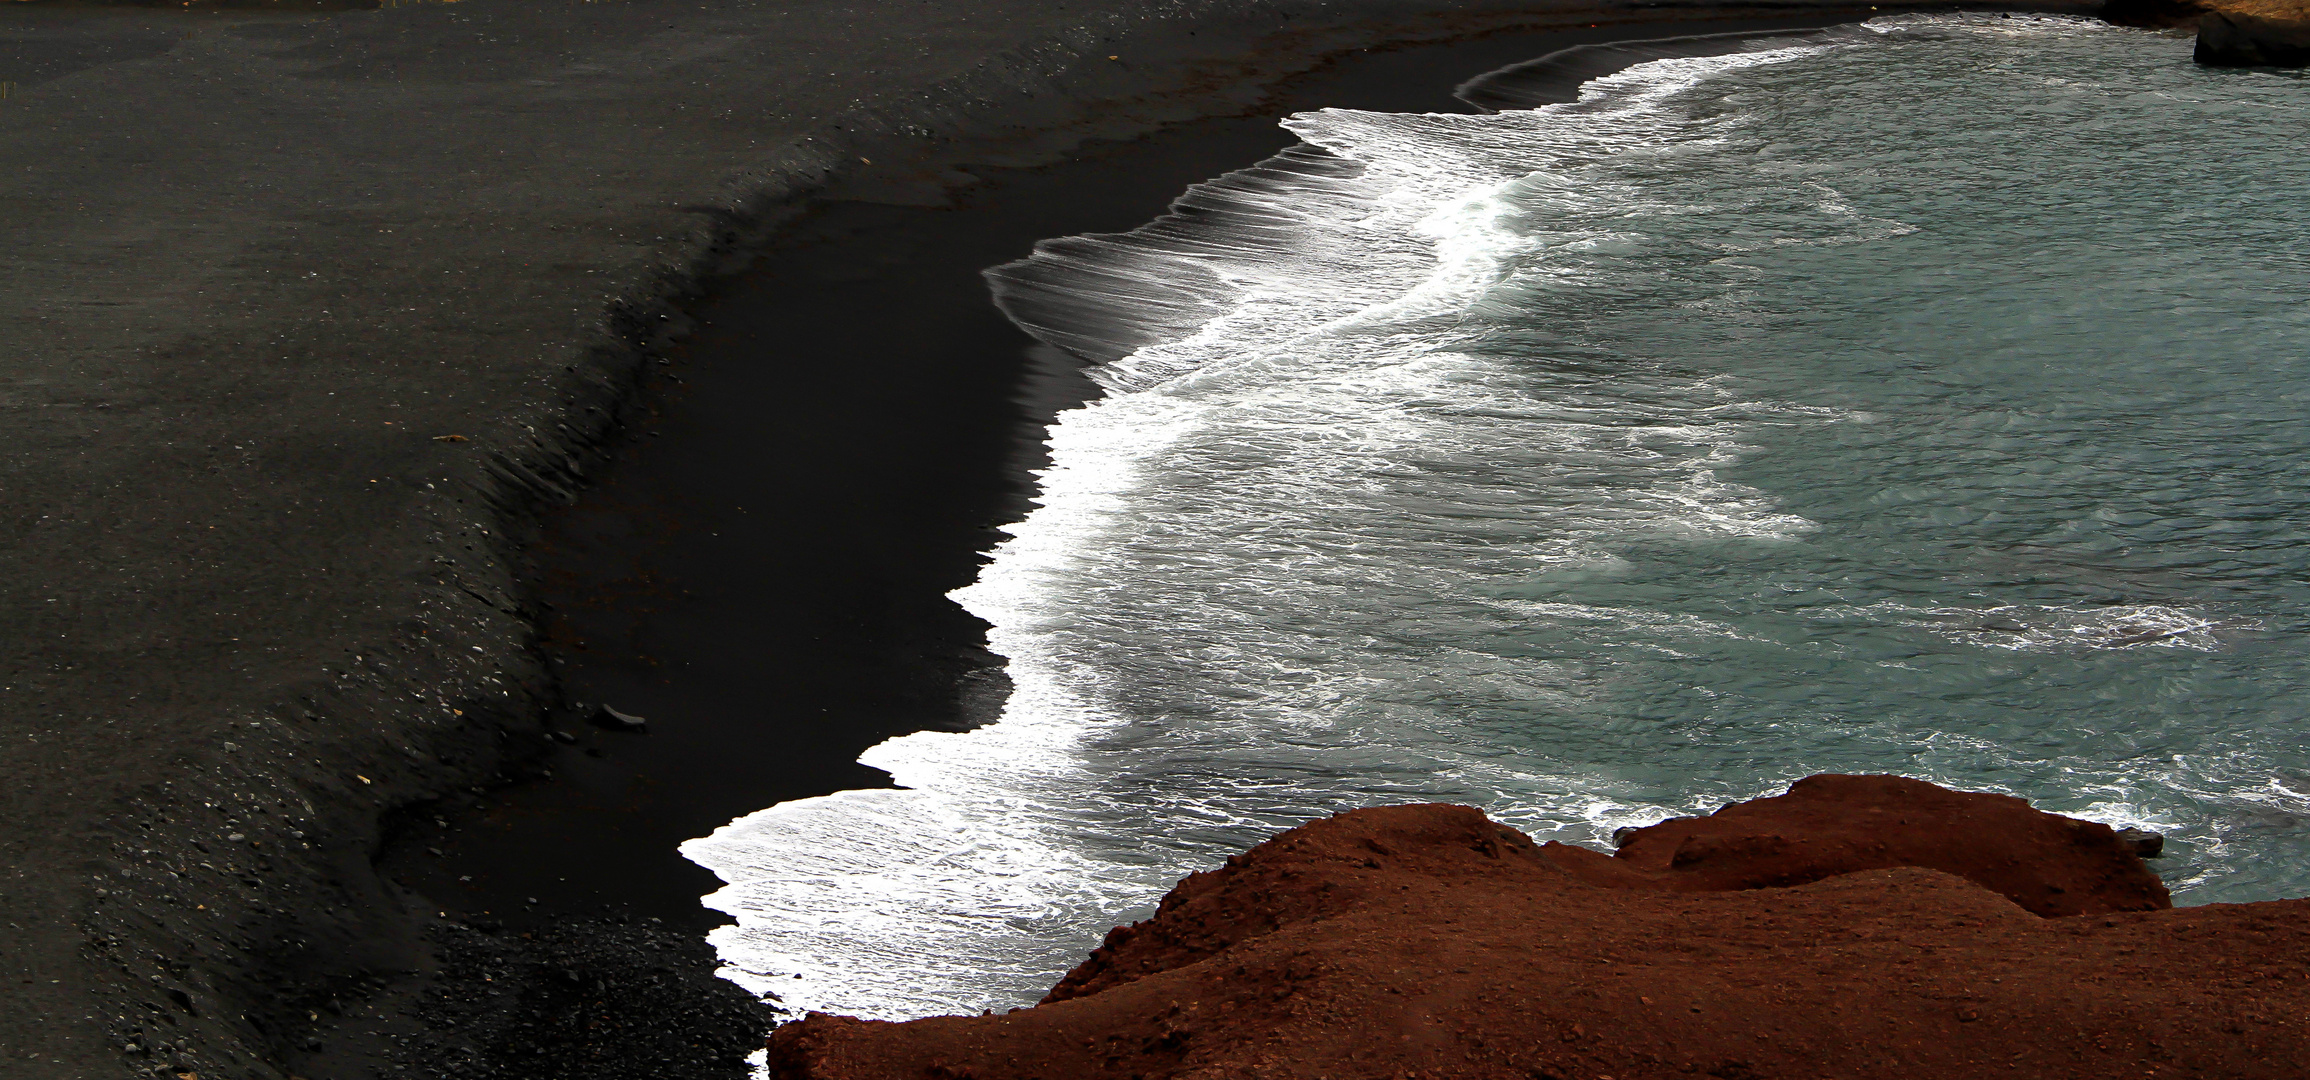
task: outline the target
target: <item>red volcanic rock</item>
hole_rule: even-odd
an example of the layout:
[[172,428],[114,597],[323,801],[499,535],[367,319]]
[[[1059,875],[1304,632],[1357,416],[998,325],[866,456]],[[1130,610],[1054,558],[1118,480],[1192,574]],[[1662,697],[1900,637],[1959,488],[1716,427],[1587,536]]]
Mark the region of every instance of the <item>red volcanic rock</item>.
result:
[[1040,1006],[1003,1015],[933,1018],[898,1024],[816,1015],[778,1029],[769,1044],[772,1076],[795,1080],[1016,1080],[1450,1077],[1579,1080],[1704,1076],[1724,1078],[2301,1077],[2310,1058],[2310,900],[2171,909],[2154,877],[2105,827],[2036,812],[2014,798],[1953,792],[1892,777],[1813,777],[1782,795],[1644,829],[1615,856],[1530,840],[1466,807],[1427,805],[1356,811],[1298,827],[1177,886],[1149,921],[1119,929]]
[[1592,884],[1686,892],[1709,892],[1798,885],[1856,871],[1907,866],[1941,870],[1989,888],[2036,915],[2059,916],[2170,908],[2167,890],[2107,825],[2038,812],[2011,796],[1951,791],[1930,783],[1893,776],[1818,775],[1796,782],[1785,795],[1730,805],[1707,817],[1673,819],[1629,834],[1615,857],[1558,843],[1546,846],[1550,859]]

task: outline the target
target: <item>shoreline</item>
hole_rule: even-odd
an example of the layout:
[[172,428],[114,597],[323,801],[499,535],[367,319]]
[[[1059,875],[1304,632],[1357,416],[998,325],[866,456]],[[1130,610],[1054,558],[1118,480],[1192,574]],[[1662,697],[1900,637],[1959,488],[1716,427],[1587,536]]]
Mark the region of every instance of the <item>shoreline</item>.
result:
[[[934,196],[955,161],[1033,162],[1089,138],[1112,137],[1257,99],[1262,87],[1356,41],[1355,12],[1282,4],[1315,22],[1247,60],[1237,54],[1275,25],[1252,12],[1140,29],[1151,54],[1204,62],[1167,80],[1099,66],[1103,48],[1130,48],[1078,27],[917,91],[922,100],[820,114],[797,142],[722,149],[720,163],[669,159],[630,181],[696,193],[699,172],[740,176],[714,203],[555,218],[479,167],[441,179],[333,131],[357,112],[376,125],[418,104],[458,117],[519,110],[513,97],[490,99],[458,64],[469,27],[571,54],[645,32],[670,52],[714,50],[735,16],[707,8],[704,30],[657,35],[652,5],[587,12],[586,37],[552,22],[556,10],[481,2],[366,17],[233,16],[230,26],[147,12],[11,11],[10,40],[70,46],[0,114],[1,158],[33,162],[16,217],[38,258],[7,267],[25,288],[7,340],[33,362],[4,387],[29,422],[14,435],[17,573],[2,598],[27,640],[59,641],[11,660],[11,795],[0,824],[15,873],[1,903],[14,930],[8,965],[26,1006],[0,1022],[0,1046],[38,1075],[190,1069],[273,1077],[320,1031],[359,1026],[318,1020],[325,1005],[393,997],[386,972],[440,966],[418,895],[395,888],[372,863],[387,816],[521,772],[552,746],[543,722],[559,691],[530,648],[538,613],[513,572],[540,512],[597,473],[646,398],[636,372],[677,346],[702,285],[752,257],[811,200],[919,201]],[[310,139],[303,158],[242,136],[157,147],[107,102],[151,99],[156,130],[206,131],[255,92],[273,112],[298,112],[293,79],[312,79],[325,103],[275,132]],[[574,127],[531,116],[409,135],[399,149],[448,148],[451,167],[493,147],[545,163],[548,144],[508,145],[505,132],[601,139],[597,115]],[[1482,15],[1434,5],[1360,32],[1446,38],[1547,14]],[[541,70],[517,47],[472,60],[507,84]],[[1715,8],[1619,9],[1633,24]],[[613,162],[642,147],[594,144],[583,151]],[[549,195],[564,201],[598,190],[572,179]],[[319,193],[285,213],[272,191]],[[960,31],[943,42],[950,59],[979,40]],[[540,281],[515,265],[559,259]],[[586,107],[647,97],[632,86]],[[447,215],[419,204],[462,193]],[[87,314],[73,297],[127,309]],[[557,109],[551,84],[528,107]],[[419,242],[379,239],[414,224]]]
[[[554,515],[537,555],[552,627],[545,646],[575,707],[560,722],[573,741],[548,751],[554,781],[507,792],[486,810],[453,811],[390,850],[384,862],[420,891],[470,913],[572,910],[608,901],[700,931],[727,920],[698,902],[721,882],[679,855],[677,846],[775,803],[890,782],[855,759],[874,744],[919,730],[963,730],[992,719],[1007,686],[975,620],[945,597],[972,581],[1000,525],[1025,514],[1049,417],[1096,394],[1073,358],[1036,345],[990,305],[980,272],[1051,236],[1135,227],[1183,189],[1292,145],[1273,117],[1361,95],[1357,108],[1452,109],[1451,89],[1471,70],[1621,29],[1580,29],[1359,55],[1279,86],[1275,102],[1247,114],[1186,121],[1141,138],[1086,146],[1065,162],[1028,169],[987,169],[947,207],[902,208],[839,201],[808,212],[769,256],[693,312],[701,328],[667,370],[679,377],[642,437],[567,511]],[[599,701],[652,719],[650,736],[589,728],[582,715]],[[860,332],[897,304],[905,324]],[[818,404],[807,412],[778,405],[784,394]],[[587,878],[556,879],[581,862],[595,867]]]

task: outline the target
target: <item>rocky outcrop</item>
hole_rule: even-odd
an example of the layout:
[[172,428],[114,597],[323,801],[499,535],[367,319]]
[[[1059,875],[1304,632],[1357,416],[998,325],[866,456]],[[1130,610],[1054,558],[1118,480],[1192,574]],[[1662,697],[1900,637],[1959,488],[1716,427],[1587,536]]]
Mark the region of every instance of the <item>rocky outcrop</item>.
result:
[[2193,59],[2201,65],[2231,67],[2301,67],[2310,64],[2310,7],[2284,4],[2221,6],[2201,16]]
[[2152,28],[2195,27],[2198,33],[2193,58],[2201,65],[2223,67],[2298,67],[2310,65],[2310,3],[2305,0],[2109,0],[2102,13],[2105,20],[2123,25]]
[[1555,863],[1593,885],[1684,892],[1713,892],[1798,885],[1864,870],[1909,866],[1944,871],[1986,887],[2036,915],[2051,917],[2170,908],[2168,892],[2112,827],[2035,811],[2022,799],[1992,794],[1958,792],[1901,777],[1821,775],[1800,780],[1785,795],[1729,805],[1711,816],[1673,819],[1625,835],[1615,856],[1557,843],[1544,849]]
[[792,1080],[1421,1077],[1529,1078],[2068,1077],[2195,1075],[2290,1078],[2310,1055],[2310,900],[2172,909],[2155,877],[2108,827],[2042,813],[2006,796],[1959,793],[1900,778],[1821,776],[1798,783],[1789,793],[1639,830],[1615,855],[1531,840],[1467,807],[1425,805],[1354,811],[1294,829],[1177,886],[1149,921],[1119,929],[1035,1009],[892,1024],[818,1015],[781,1027],[770,1040],[771,1075]]

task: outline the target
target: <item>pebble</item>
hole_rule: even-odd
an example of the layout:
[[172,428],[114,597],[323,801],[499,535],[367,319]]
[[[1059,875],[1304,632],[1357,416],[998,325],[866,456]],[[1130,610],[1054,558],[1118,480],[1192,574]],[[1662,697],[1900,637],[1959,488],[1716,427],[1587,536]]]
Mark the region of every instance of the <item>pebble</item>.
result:
[[645,730],[647,721],[642,717],[624,713],[605,703],[601,703],[591,712],[590,721],[596,726],[611,730],[638,732]]

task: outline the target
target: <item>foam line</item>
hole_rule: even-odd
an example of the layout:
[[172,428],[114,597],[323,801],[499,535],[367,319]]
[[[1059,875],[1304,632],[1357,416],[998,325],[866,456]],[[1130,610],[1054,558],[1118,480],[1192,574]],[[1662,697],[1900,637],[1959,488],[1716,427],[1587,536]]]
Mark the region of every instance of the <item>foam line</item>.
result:
[[[1102,365],[1163,345],[1182,341],[1240,307],[1249,278],[1273,277],[1277,265],[1305,257],[1312,223],[1334,223],[1361,215],[1404,185],[1367,178],[1368,165],[1317,141],[1304,141],[1258,164],[1189,188],[1161,217],[1129,232],[1075,236],[1040,242],[1029,257],[985,271],[995,304],[1017,325],[1040,340]],[[1657,78],[1611,79],[1633,67],[1661,59],[1691,59],[1875,40],[1880,34],[1858,25],[1842,25],[1790,34],[1720,34],[1575,47],[1479,76],[1458,88],[1457,96],[1489,114],[1582,101],[1579,111],[1607,110],[1623,106],[1622,97],[1658,92]],[[1161,364],[1151,371],[1095,370],[1090,374],[1110,389],[1141,386],[1184,370],[1179,364]],[[1297,117],[1294,128],[1326,126]]]
[[[1211,477],[1219,487],[1320,491],[1341,483],[1329,464],[1422,443],[1441,451],[1448,433],[1373,428],[1370,395],[1432,399],[1436,373],[1411,325],[1464,312],[1526,246],[1510,188],[1564,160],[1646,143],[1655,105],[1726,65],[1704,61],[1616,75],[1618,115],[1584,114],[1561,126],[1547,116],[1404,115],[1326,109],[1289,120],[1303,145],[1187,192],[1164,217],[1130,233],[1059,239],[988,275],[1004,310],[1044,341],[1105,362],[1090,373],[1115,394],[1054,424],[1040,507],[957,601],[991,623],[989,647],[1008,659],[1015,688],[998,722],[967,733],[923,732],[880,744],[861,760],[889,772],[900,789],[849,792],[770,807],[682,847],[729,883],[706,902],[737,920],[712,935],[732,979],[795,1010],[822,1009],[893,1019],[1032,1001],[1094,940],[1212,852],[1339,806],[1330,769],[1364,752],[1344,746],[1312,772],[1279,736],[1310,703],[1288,696],[1182,726],[1147,725],[1114,697],[1135,683],[1193,698],[1236,667],[1214,658],[1247,648],[1289,688],[1296,655],[1332,647],[1297,630],[1259,628],[1260,610],[1323,609],[1321,599],[1290,594],[1329,579],[1325,572],[1203,582],[1204,568],[1233,565],[1224,515],[1171,523],[1159,511],[1177,452],[1204,438],[1241,445],[1240,477]],[[1722,447],[1672,409],[1644,438],[1664,438],[1659,506],[1693,532],[1766,537],[1803,527],[1705,474]],[[1374,750],[1351,798],[1393,802],[1522,787],[1486,763]],[[1147,603],[1187,617],[1212,657],[1151,649],[1140,628],[1167,622],[1131,611]],[[1322,522],[1297,518],[1357,495],[1349,488],[1273,508],[1282,533],[1318,535]],[[1543,438],[1572,448],[1623,446],[1623,432],[1570,421]],[[1471,411],[1515,410],[1482,379],[1462,388]],[[1357,443],[1302,456],[1293,447],[1358,429]],[[1159,775],[1171,796],[1156,805],[1131,797]],[[1466,771],[1483,781],[1438,792],[1435,777]],[[1583,792],[1589,782],[1568,777],[1545,786]]]
[[[2302,811],[2294,736],[2215,694],[2227,639],[2254,622],[2173,591],[2064,584],[2075,568],[1999,569],[1931,541],[1968,501],[1981,447],[2045,468],[1999,475],[2007,496],[2069,499],[2100,475],[2160,498],[2217,484],[2218,468],[2177,456],[2168,487],[2138,471],[2156,455],[2087,456],[2091,434],[2037,406],[2072,387],[2064,362],[2117,381],[2129,370],[2098,349],[1994,368],[2031,405],[1991,408],[1947,375],[2012,342],[1971,317],[1984,291],[1942,269],[1980,206],[1944,195],[1954,174],[2037,230],[2050,211],[1997,160],[2008,124],[1919,80],[1990,81],[2008,99],[2080,99],[2118,120],[2194,95],[2265,94],[2249,152],[2267,152],[2297,120],[2282,89],[2208,85],[2126,31],[2079,23],[1949,16],[1877,22],[1852,40],[1928,45],[1904,54],[1817,40],[1650,61],[1588,83],[1578,102],[1486,115],[1315,111],[1286,122],[1305,146],[1187,193],[1163,219],[1128,233],[1056,241],[989,275],[1006,310],[1046,342],[1092,358],[1109,396],[1056,418],[1038,504],[956,601],[985,621],[1016,687],[995,724],[891,739],[862,757],[898,786],[782,803],[683,846],[729,884],[706,901],[736,920],[711,935],[733,980],[801,1009],[893,1019],[1030,1004],[1114,925],[1142,916],[1170,883],[1281,828],[1352,805],[1467,801],[1534,835],[1601,842],[1613,828],[1756,796],[1809,771],[1902,771],[2156,826],[2207,852]],[[2062,512],[2055,549],[2192,542],[2156,515]],[[2223,562],[2289,546],[2297,527],[2277,512],[2223,521]],[[1834,441],[1855,471],[1766,469],[1777,450]],[[1933,374],[1853,399],[1787,390],[1815,380],[1904,379],[1911,368]],[[2172,721],[2154,733],[2117,721],[2111,701],[2150,702]],[[2106,219],[2067,208],[2078,258],[2105,242]],[[1868,333],[1806,341],[1837,312],[1865,320]],[[2027,262],[2025,286],[2068,298],[2067,281]],[[1891,506],[1909,523],[1890,544],[1864,527]],[[2074,171],[2081,157],[2056,144],[2024,165]],[[1931,193],[1930,205],[1867,197],[1870,184]],[[1836,486],[1841,498],[1783,503],[1799,482]],[[2235,890],[2243,862],[2204,862]],[[2165,263],[2141,271],[2166,296]]]
[[1461,84],[1453,93],[1457,99],[1490,113],[1580,101],[1582,88],[1593,81],[1640,64],[1664,59],[1697,58],[1862,40],[1869,32],[1849,23],[1835,26],[1795,31],[1750,31],[1578,45],[1480,75]]
[[1190,187],[1162,217],[1128,233],[1083,235],[1039,242],[1030,257],[985,271],[996,306],[1018,326],[1044,341],[1099,363],[1117,360],[1148,346],[1183,338],[1227,310],[1238,291],[1213,265],[1222,261],[1268,261],[1292,249],[1302,238],[1306,213],[1293,207],[1294,202],[1348,195],[1345,184],[1363,173],[1363,165],[1303,142],[1251,167]]

